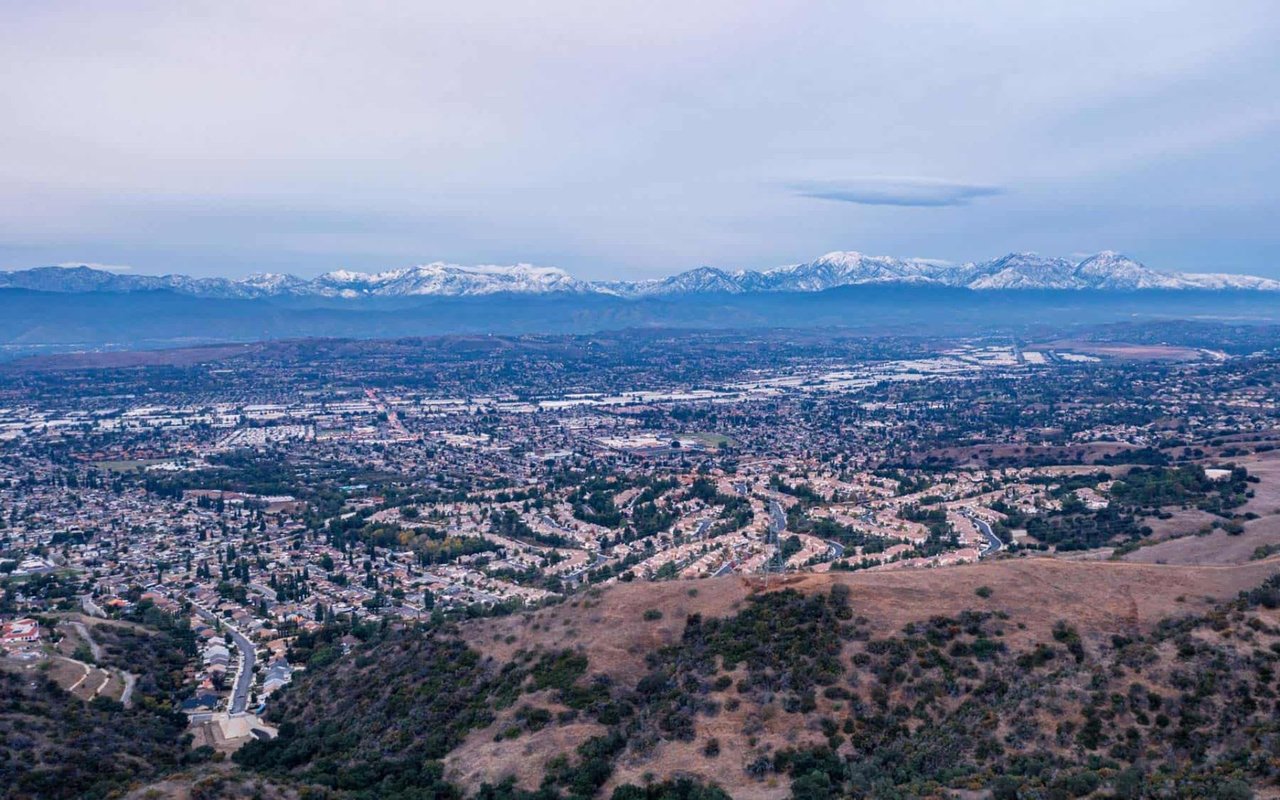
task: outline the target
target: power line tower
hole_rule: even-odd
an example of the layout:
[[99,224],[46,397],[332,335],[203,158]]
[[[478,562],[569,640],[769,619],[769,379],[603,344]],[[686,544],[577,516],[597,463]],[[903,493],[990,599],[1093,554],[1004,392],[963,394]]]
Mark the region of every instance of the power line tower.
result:
[[765,546],[767,551],[772,548],[763,562],[762,567],[765,591],[769,591],[770,577],[776,570],[780,574],[783,570],[779,534],[786,527],[785,517],[780,517],[782,512],[780,504],[775,500],[770,500],[769,505],[769,521],[766,529]]

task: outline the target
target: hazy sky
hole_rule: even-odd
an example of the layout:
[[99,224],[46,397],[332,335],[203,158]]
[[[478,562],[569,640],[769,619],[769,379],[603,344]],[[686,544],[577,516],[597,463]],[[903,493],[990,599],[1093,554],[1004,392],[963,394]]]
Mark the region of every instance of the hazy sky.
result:
[[389,268],[430,261],[547,264],[590,278],[652,276],[695,266],[769,267],[840,249],[962,261],[1023,249],[1061,255],[1116,248],[1161,269],[1239,271],[1280,277],[1280,5],[1267,2],[822,2],[700,0],[481,2],[43,2],[0,0],[0,268],[77,261],[204,275]]

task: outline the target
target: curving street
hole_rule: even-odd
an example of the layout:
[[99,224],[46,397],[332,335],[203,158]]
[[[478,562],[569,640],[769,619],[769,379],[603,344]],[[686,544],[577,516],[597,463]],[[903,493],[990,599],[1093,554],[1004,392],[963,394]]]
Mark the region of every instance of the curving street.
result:
[[239,714],[246,710],[253,678],[256,655],[254,647],[250,640],[228,623],[211,612],[199,606],[194,606],[198,613],[207,620],[220,622],[235,643],[241,655],[241,661],[228,709],[231,714]]
[[1003,548],[1005,544],[994,533],[989,523],[976,516],[972,516],[971,518],[975,525],[983,534],[987,540],[986,544],[980,549],[979,556],[984,557],[994,554]]

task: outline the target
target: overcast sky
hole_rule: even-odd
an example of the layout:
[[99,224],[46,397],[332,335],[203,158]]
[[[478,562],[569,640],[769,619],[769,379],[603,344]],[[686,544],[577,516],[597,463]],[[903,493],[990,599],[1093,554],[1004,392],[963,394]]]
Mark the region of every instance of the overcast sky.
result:
[[696,266],[770,267],[840,250],[963,261],[1026,249],[1060,256],[1116,248],[1160,269],[1280,273],[1280,7],[1267,2],[800,2],[733,0],[378,2],[0,2],[0,268],[87,262],[202,275],[287,271],[306,276],[337,268],[375,270],[439,260],[468,264],[527,262],[560,266],[584,278],[647,277]]

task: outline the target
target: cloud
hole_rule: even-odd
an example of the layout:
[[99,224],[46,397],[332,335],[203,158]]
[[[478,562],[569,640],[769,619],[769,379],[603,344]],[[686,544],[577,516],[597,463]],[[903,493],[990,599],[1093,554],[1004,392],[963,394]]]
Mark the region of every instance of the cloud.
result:
[[803,197],[860,204],[914,207],[937,207],[967,205],[974,199],[1004,194],[1004,188],[989,185],[967,184],[927,178],[901,178],[868,177],[834,181],[811,181],[792,185],[793,192]]
[[85,267],[100,271],[115,272],[125,272],[130,271],[134,268],[128,265],[106,264],[89,261],[73,261],[69,262],[64,262],[52,265],[61,268],[71,269]]
[[767,0],[596,2],[577,0],[343,3],[336,0],[227,0],[191,9],[165,0],[122,0],[113,4],[1,2],[0,96],[0,264],[45,265],[78,255],[148,273],[245,274],[263,269],[311,274],[345,265],[371,271],[438,259],[468,264],[541,260],[595,278],[659,275],[696,262],[762,268],[853,246],[877,253],[928,253],[960,262],[1009,249],[1061,252],[1095,242],[1189,269],[1204,256],[1234,271],[1280,271],[1280,155],[1275,98],[1280,90],[1280,17],[1266,0],[1161,3],[1155,15],[1148,0],[783,3]]

